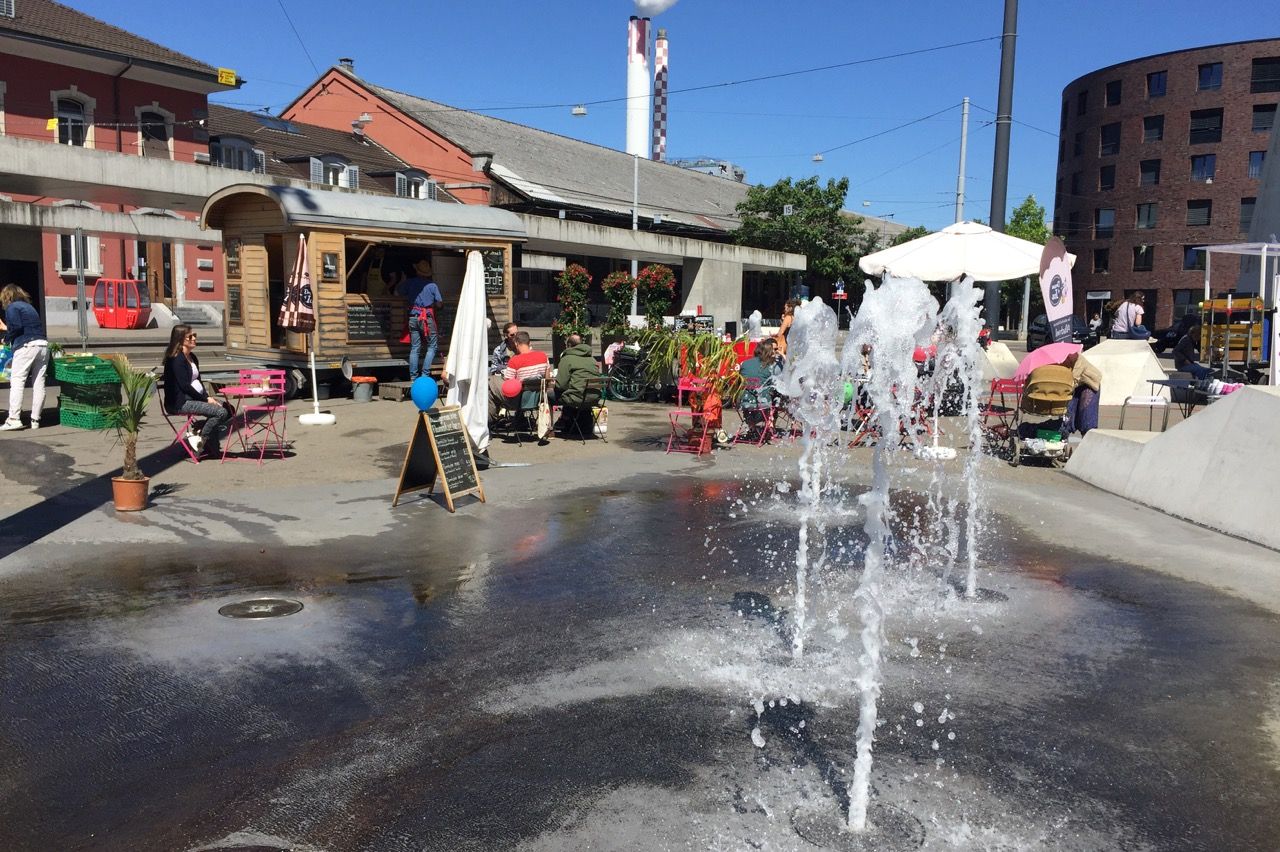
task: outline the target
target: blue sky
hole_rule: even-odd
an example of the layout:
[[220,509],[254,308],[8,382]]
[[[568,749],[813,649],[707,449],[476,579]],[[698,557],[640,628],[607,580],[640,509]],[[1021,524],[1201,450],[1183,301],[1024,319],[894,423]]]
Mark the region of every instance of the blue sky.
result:
[[[966,217],[988,218],[993,146],[1003,0],[905,0],[892,4],[828,0],[680,0],[653,20],[670,32],[671,57],[669,157],[710,156],[739,163],[752,183],[770,183],[783,177],[851,178],[847,208],[935,228],[952,222],[959,148],[960,101],[971,97]],[[72,6],[214,65],[233,68],[248,81],[240,91],[213,98],[238,107],[278,110],[311,81],[341,56],[355,57],[357,73],[374,83],[615,148],[624,147],[625,46],[627,18],[636,10],[631,0],[488,0],[366,0],[358,5],[336,0],[273,0],[199,7],[199,13],[176,14],[172,0],[70,0]],[[1012,141],[1008,211],[1032,192],[1051,214],[1060,92],[1072,79],[1106,65],[1168,50],[1280,35],[1280,24],[1267,29],[1261,3],[1238,0],[1077,0],[1067,3],[1021,0]],[[978,40],[982,43],[740,85],[713,85]],[[840,146],[943,110],[943,114],[865,142]],[[574,118],[565,104],[615,99]]]

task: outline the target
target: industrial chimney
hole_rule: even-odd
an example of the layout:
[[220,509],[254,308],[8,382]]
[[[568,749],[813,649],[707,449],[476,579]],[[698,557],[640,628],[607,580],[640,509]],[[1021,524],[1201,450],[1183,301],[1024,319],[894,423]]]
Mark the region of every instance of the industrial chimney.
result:
[[654,59],[654,91],[653,114],[652,159],[660,162],[665,160],[667,129],[668,64],[669,56],[666,29],[659,29],[655,40]]
[[649,71],[649,27],[650,19],[631,16],[629,20],[628,41],[626,153],[648,159],[649,155],[651,82]]

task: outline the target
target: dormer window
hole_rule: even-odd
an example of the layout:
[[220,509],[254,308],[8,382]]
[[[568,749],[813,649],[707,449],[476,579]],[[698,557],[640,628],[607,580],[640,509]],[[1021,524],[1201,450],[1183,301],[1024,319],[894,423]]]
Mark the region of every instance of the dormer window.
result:
[[210,142],[210,158],[211,164],[227,168],[264,174],[266,173],[266,157],[262,150],[254,148],[248,141],[232,137],[219,137]]
[[421,199],[437,200],[438,195],[437,191],[438,187],[437,182],[427,176],[425,172],[418,170],[408,170],[403,172],[396,172],[396,196],[403,197]]
[[310,161],[310,180],[314,183],[353,189],[359,189],[359,170],[358,166],[351,164],[344,158],[334,155],[326,155],[322,157],[313,157]]

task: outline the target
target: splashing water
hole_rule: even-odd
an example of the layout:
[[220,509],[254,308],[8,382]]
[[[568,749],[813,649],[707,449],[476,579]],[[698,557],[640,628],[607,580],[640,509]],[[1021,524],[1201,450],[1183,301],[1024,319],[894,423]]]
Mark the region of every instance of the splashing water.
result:
[[810,570],[811,532],[819,542],[825,533],[818,511],[822,492],[825,450],[839,430],[842,405],[840,366],[835,356],[836,314],[820,300],[815,299],[797,308],[788,337],[787,363],[778,382],[779,391],[791,399],[791,415],[803,426],[803,450],[799,464],[801,487],[799,496],[800,520],[796,560],[797,564],[793,656],[798,659],[803,656],[807,627],[807,589]]

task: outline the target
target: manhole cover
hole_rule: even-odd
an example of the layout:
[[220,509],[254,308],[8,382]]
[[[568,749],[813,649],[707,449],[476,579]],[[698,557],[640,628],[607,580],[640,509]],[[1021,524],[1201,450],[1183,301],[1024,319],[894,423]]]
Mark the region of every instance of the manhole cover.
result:
[[303,609],[303,604],[297,601],[284,599],[266,598],[246,600],[225,605],[218,609],[220,615],[231,618],[256,619],[280,617],[295,614]]

